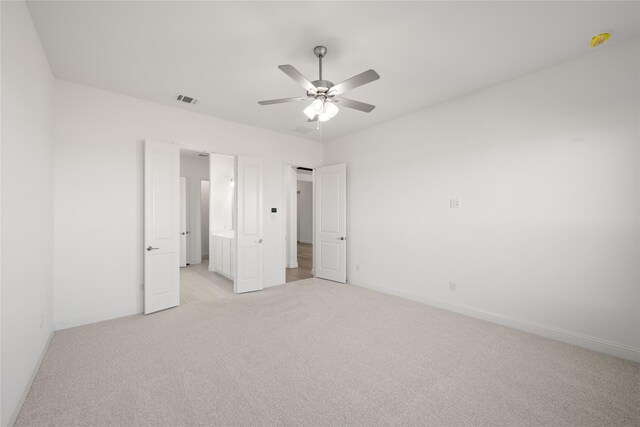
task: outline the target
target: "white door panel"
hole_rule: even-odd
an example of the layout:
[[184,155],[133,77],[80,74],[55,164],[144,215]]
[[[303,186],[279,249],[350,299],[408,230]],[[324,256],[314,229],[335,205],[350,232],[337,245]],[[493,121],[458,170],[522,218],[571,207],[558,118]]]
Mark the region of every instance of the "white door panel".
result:
[[263,165],[261,159],[245,157],[237,157],[236,197],[237,203],[237,226],[236,243],[237,247],[236,274],[234,274],[234,288],[236,293],[250,292],[263,289]]
[[346,163],[317,168],[315,173],[316,191],[316,234],[315,255],[316,277],[346,283]]
[[180,203],[181,199],[179,169],[179,147],[172,144],[146,140],[145,145],[144,197],[145,201],[145,230],[144,303],[144,312],[147,314],[179,305],[180,292],[179,285],[180,243]]
[[341,175],[340,171],[333,171],[323,171],[322,176],[322,181],[320,189],[320,195],[322,203],[320,206],[320,218],[321,232],[332,233],[339,233],[341,224],[340,205],[340,183]]
[[340,245],[342,245],[338,242],[334,242],[320,241],[320,250],[322,255],[320,259],[320,268],[334,272],[339,272],[341,263],[340,262],[340,254],[341,256]]

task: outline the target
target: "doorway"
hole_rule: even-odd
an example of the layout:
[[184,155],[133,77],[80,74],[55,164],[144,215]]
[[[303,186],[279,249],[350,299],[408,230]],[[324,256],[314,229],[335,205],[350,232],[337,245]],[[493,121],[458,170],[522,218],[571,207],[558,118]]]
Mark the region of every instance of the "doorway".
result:
[[289,166],[287,172],[287,198],[288,202],[287,221],[287,262],[285,275],[287,283],[294,281],[307,279],[313,277],[313,259],[314,211],[313,207],[314,181],[314,171],[310,168]]
[[[223,196],[215,183],[216,195],[212,198],[210,181],[212,177],[217,178],[212,172],[211,158],[218,155],[184,149],[180,149],[181,204],[180,237],[181,238],[180,300],[181,304],[197,301],[208,301],[233,293],[233,277],[228,270],[226,275],[211,267],[210,258],[211,235],[210,228],[213,223],[213,231],[218,231],[218,224],[222,222],[221,215],[230,225],[233,215],[233,190],[229,190],[229,178],[225,184],[227,192]],[[226,165],[225,174],[232,178],[234,174],[234,158],[230,156],[223,156]],[[215,222],[210,214],[212,205],[214,206]],[[231,245],[227,256],[231,257]],[[216,169],[220,166],[216,160]]]
[[[144,146],[144,312],[148,314],[180,305],[181,297],[181,255],[191,261],[183,265],[198,266],[208,274],[215,274],[225,278],[233,284],[233,293],[237,294],[262,290],[264,286],[263,245],[263,162],[261,158],[219,155],[185,145],[146,139]],[[185,154],[182,161],[189,162],[188,157],[209,157],[209,173],[196,174],[201,179],[192,179],[189,186],[186,175],[182,181],[185,185],[181,187],[181,150]],[[202,206],[196,206],[202,203],[203,180],[209,177],[209,258],[202,258]],[[233,165],[231,177],[223,183],[227,191],[215,191],[214,180],[215,172],[214,159],[223,157],[230,159]],[[213,227],[211,220],[220,204],[230,207],[229,217],[232,226],[220,229]],[[213,233],[222,234],[230,241],[216,254],[219,244],[212,244]],[[181,251],[181,229],[187,237]],[[192,216],[201,219],[193,221]],[[185,166],[183,174],[187,175]]]

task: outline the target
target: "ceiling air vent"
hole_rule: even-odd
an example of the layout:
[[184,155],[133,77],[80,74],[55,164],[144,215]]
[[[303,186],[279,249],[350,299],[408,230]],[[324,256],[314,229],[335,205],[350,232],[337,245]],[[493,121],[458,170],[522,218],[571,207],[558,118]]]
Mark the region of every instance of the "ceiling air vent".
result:
[[176,100],[179,101],[194,105],[197,104],[198,100],[196,98],[181,94],[177,93],[175,97]]

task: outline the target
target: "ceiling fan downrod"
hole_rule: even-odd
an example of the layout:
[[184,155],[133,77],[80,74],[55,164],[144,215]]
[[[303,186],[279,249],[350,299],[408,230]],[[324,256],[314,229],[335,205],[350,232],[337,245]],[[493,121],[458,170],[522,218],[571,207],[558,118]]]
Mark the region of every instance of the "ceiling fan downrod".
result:
[[318,57],[319,61],[319,78],[318,80],[322,81],[322,60],[324,56],[325,56],[327,52],[327,48],[324,46],[315,46],[314,51],[315,55]]

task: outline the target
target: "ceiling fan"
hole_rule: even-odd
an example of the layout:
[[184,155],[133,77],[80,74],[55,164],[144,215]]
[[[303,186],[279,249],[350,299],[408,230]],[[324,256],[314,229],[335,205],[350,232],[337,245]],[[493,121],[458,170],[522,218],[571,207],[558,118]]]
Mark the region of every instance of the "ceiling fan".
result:
[[314,100],[304,111],[309,122],[320,121],[326,121],[334,117],[339,111],[338,105],[369,113],[376,107],[373,105],[341,97],[344,92],[374,81],[381,77],[372,69],[367,70],[336,85],[327,80],[323,80],[322,71],[322,60],[327,52],[327,48],[323,46],[316,46],[313,51],[319,60],[319,79],[315,81],[310,81],[292,65],[281,65],[277,67],[306,89],[306,96],[262,101],[257,102],[261,105],[268,105],[296,101]]

